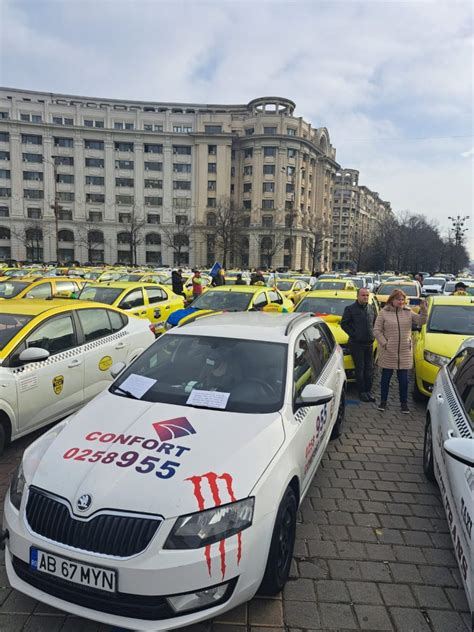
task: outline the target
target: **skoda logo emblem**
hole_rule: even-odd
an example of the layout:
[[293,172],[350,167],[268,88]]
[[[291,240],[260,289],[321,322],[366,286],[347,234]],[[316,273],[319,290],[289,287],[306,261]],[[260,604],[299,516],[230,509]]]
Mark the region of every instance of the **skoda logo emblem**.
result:
[[92,496],[88,494],[84,494],[80,496],[76,503],[76,506],[79,511],[86,511],[91,506],[92,502]]

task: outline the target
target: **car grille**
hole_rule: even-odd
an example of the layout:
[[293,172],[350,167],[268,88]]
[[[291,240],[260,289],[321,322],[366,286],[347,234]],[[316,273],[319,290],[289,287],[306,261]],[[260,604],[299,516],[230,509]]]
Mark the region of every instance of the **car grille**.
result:
[[118,557],[128,557],[142,552],[150,543],[162,521],[160,518],[121,514],[111,512],[99,514],[87,520],[81,520],[71,516],[68,502],[36,488],[32,487],[29,491],[29,495],[26,510],[26,519],[32,531],[41,536],[50,540],[81,550]]

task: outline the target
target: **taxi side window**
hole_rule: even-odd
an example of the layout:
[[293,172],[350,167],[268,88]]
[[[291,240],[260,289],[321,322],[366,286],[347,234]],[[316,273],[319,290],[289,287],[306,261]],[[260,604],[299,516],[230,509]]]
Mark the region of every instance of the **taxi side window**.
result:
[[33,288],[26,293],[26,298],[50,298],[52,295],[52,290],[51,283],[44,283]]
[[56,291],[59,292],[72,292],[76,290],[77,289],[77,285],[75,282],[71,281],[57,281],[56,284]]
[[144,301],[142,289],[133,290],[126,295],[122,300],[119,305],[120,308],[125,309],[131,309],[142,306],[144,305]]
[[314,369],[308,342],[304,334],[300,334],[295,343],[293,371],[294,395],[295,399],[300,395],[302,390],[308,384],[316,383],[316,374]]
[[268,293],[268,298],[269,302],[277,304],[283,304],[283,300],[280,294],[274,290],[270,290]]
[[[474,422],[474,350],[470,349],[466,349],[457,356],[450,365],[450,372],[459,398],[464,408],[467,417],[472,425]],[[454,365],[454,374],[451,368]]]
[[116,332],[122,329],[128,322],[128,317],[123,314],[118,313],[111,310],[107,310],[113,332]]
[[153,304],[167,300],[167,296],[164,290],[160,289],[162,288],[147,287],[146,290],[150,304]]
[[112,330],[106,309],[87,309],[85,310],[79,310],[76,312],[80,322],[84,336],[84,342],[92,341],[112,334]]
[[318,325],[313,325],[305,330],[304,334],[308,342],[308,347],[317,378],[320,376],[331,354],[331,350],[324,335],[322,333]]
[[264,292],[261,293],[255,297],[253,304],[253,308],[256,310],[260,310],[267,305],[267,300],[266,296]]
[[26,338],[26,348],[34,347],[46,349],[52,355],[62,352],[77,346],[76,338],[71,316],[69,315],[61,315],[50,319],[35,330]]
[[322,322],[317,325],[322,333],[325,343],[329,351],[329,356],[331,355],[333,350],[335,346],[335,342],[334,337],[330,329],[326,323]]

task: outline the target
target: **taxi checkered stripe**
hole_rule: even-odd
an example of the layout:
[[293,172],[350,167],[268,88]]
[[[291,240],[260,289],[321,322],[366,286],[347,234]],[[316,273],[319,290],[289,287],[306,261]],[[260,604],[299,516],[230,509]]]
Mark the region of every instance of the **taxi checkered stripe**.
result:
[[472,437],[465,419],[460,406],[455,397],[448,379],[444,371],[442,374],[442,383],[448,402],[451,411],[460,434],[464,438],[469,438]]
[[26,373],[39,368],[53,365],[63,360],[72,358],[79,354],[99,347],[106,344],[111,343],[129,334],[129,331],[125,329],[105,337],[87,343],[69,350],[55,354],[43,361],[34,363],[31,363],[21,367],[16,367],[11,369],[12,373],[15,374]]

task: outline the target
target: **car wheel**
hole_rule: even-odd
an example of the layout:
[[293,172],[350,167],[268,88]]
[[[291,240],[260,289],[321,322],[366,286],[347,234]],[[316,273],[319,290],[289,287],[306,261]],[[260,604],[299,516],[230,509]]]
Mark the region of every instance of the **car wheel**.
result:
[[340,402],[338,411],[336,421],[332,430],[331,436],[331,440],[338,438],[342,434],[345,422],[345,392],[342,390],[341,395]]
[[4,424],[0,422],[0,456],[2,455],[5,449],[7,440]]
[[426,397],[419,389],[417,384],[416,377],[415,375],[413,393],[413,397],[414,401],[422,403],[426,403],[427,398]]
[[425,426],[424,440],[423,455],[423,468],[425,475],[430,481],[434,482],[436,481],[434,471],[433,450],[433,446],[432,427],[431,420],[428,415]]
[[269,554],[264,576],[258,591],[259,594],[267,596],[273,596],[279,593],[283,588],[288,578],[294,549],[296,526],[297,502],[295,494],[291,487],[288,487],[281,502],[278,510],[272,537]]

